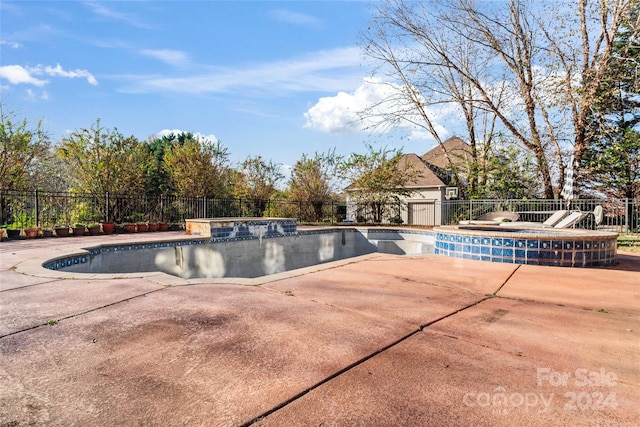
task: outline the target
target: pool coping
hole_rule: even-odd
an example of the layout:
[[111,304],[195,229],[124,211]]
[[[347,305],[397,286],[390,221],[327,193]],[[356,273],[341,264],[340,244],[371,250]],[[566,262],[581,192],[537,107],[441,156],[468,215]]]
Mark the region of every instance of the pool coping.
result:
[[[457,226],[440,226],[432,228],[434,233],[443,232],[456,231],[460,234],[471,235],[478,231],[491,231],[496,237],[517,238],[515,237],[530,238],[539,237],[540,234],[548,232],[552,234],[567,236],[581,236],[585,240],[597,239],[599,237],[606,237],[617,238],[619,233],[608,231],[576,229],[562,229],[551,227],[533,227],[529,226],[517,227],[512,226],[504,227],[497,225],[461,225]],[[524,232],[514,233],[514,231],[525,230],[532,230],[534,229],[540,232],[526,233]],[[505,228],[507,228],[512,231],[506,231]]]

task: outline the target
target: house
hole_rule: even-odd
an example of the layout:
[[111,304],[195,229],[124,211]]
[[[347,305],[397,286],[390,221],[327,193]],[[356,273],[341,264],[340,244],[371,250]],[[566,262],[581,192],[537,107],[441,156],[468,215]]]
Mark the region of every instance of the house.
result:
[[[405,188],[411,191],[407,196],[399,196],[400,202],[397,209],[389,217],[399,216],[403,224],[431,226],[441,224],[441,213],[442,201],[448,198],[447,189],[455,184],[453,171],[456,167],[461,180],[466,178],[466,166],[470,157],[470,146],[458,137],[452,137],[421,156],[413,153],[409,154],[404,154],[400,161],[400,167],[409,167],[416,172],[416,178],[406,184]],[[347,218],[355,221],[360,216],[364,216],[355,203],[349,196],[350,187],[347,187]]]
[[421,158],[438,176],[444,182],[448,185],[456,185],[454,178],[454,171],[458,173],[458,177],[464,181],[468,178],[468,166],[471,162],[471,146],[458,137],[455,136],[448,139],[431,150],[421,156]]

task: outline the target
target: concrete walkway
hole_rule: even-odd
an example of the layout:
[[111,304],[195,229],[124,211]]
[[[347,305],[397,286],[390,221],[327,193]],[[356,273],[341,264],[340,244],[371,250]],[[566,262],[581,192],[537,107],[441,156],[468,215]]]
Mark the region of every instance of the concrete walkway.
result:
[[38,266],[47,259],[105,243],[185,238],[182,233],[148,233],[144,234],[0,242],[0,426],[55,425],[323,426],[472,425],[478,426],[549,425],[636,426],[640,417],[640,256],[620,253],[617,266],[595,270],[497,264],[435,256],[410,258],[379,254],[301,274],[261,281],[258,286],[181,280],[160,274],[117,278],[76,275],[68,280]]

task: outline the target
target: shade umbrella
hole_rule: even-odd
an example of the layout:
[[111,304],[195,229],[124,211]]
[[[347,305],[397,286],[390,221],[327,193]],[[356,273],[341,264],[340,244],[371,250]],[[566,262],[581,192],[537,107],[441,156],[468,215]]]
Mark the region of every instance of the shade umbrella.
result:
[[560,194],[567,203],[567,209],[571,206],[571,201],[575,196],[574,171],[574,167],[575,159],[573,154],[565,170],[565,179],[563,188]]

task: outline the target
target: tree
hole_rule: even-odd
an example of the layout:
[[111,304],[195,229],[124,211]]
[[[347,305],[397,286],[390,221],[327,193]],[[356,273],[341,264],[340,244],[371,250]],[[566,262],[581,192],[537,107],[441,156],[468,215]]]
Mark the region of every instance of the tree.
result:
[[625,129],[623,134],[614,141],[604,138],[593,142],[584,159],[592,176],[591,183],[594,189],[611,197],[632,199],[640,197],[640,132],[630,129]]
[[301,202],[313,208],[313,221],[318,222],[322,220],[323,205],[330,202],[335,198],[336,182],[336,176],[335,171],[340,158],[335,156],[335,150],[328,153],[324,154],[315,153],[314,157],[309,157],[305,154],[297,161],[293,169],[288,187],[290,200]]
[[251,204],[250,211],[250,215],[259,217],[263,216],[265,210],[268,202],[272,196],[276,193],[278,182],[284,179],[284,175],[280,172],[280,165],[274,164],[270,159],[268,163],[260,156],[253,157],[248,156],[239,166],[235,173],[233,181],[233,196],[240,199],[246,199]]
[[231,173],[228,163],[228,150],[218,141],[201,140],[189,134],[182,142],[174,143],[164,152],[163,159],[164,168],[177,195],[185,197],[199,197],[224,198],[228,196]]
[[42,129],[42,121],[38,122],[35,128],[31,129],[26,119],[19,121],[12,120],[11,114],[7,116],[0,105],[0,189],[7,190],[23,189],[30,183],[35,183],[28,178],[37,171],[38,166],[47,154],[50,146],[50,142],[46,134]]
[[[507,0],[506,5],[468,0],[443,0],[430,3],[390,0],[381,4],[367,37],[365,52],[382,63],[402,85],[417,114],[426,124],[427,128],[433,128],[422,113],[427,107],[444,103],[454,106],[465,118],[470,142],[477,139],[475,132],[479,111],[495,117],[501,128],[494,131],[510,134],[514,141],[529,150],[535,159],[544,195],[548,198],[554,197],[554,188],[562,187],[563,181],[564,156],[569,148],[559,142],[573,134],[573,153],[579,161],[588,143],[587,120],[589,109],[611,63],[612,41],[632,0],[577,0],[575,9],[561,3],[561,11],[550,11],[556,4],[536,5],[526,0]],[[553,182],[554,170],[559,177],[557,187]],[[553,16],[553,21],[547,22],[545,16]],[[485,138],[493,134],[485,132]]]
[[196,138],[192,132],[182,132],[178,134],[172,133],[153,138],[148,140],[145,145],[152,160],[149,165],[148,170],[148,178],[146,188],[146,194],[151,195],[159,196],[162,195],[174,195],[176,191],[164,161],[165,153],[169,152],[175,145],[183,145],[185,141]]
[[[450,31],[437,19],[428,24],[429,32],[427,38],[417,27],[425,17],[419,17],[407,2],[388,2],[378,8],[376,17],[365,37],[365,54],[380,64],[376,72],[385,73],[393,82],[378,82],[387,86],[387,97],[379,103],[359,112],[364,119],[375,116],[371,129],[384,128],[405,124],[418,128],[429,134],[441,148],[449,164],[448,171],[458,185],[462,195],[472,196],[480,191],[479,187],[487,180],[482,166],[485,162],[483,155],[490,149],[496,118],[477,98],[470,76],[479,81],[487,78],[492,62],[487,58],[481,58],[471,42],[471,38],[458,37],[452,40]],[[449,152],[441,134],[445,130],[437,124],[431,108],[441,108],[452,110],[463,118],[467,132],[466,139],[471,149],[470,154],[473,161],[468,164],[468,169],[462,171],[454,153]],[[504,82],[493,81],[493,90],[486,95],[492,97],[495,105],[502,105],[505,91]],[[453,62],[463,69],[463,74],[448,63]],[[450,56],[442,58],[443,52]],[[463,26],[458,30],[462,31],[467,27]]]
[[387,213],[390,205],[394,202],[399,202],[399,196],[406,196],[412,193],[406,186],[414,182],[420,174],[403,160],[403,153],[399,150],[389,149],[385,147],[375,150],[371,145],[367,145],[368,153],[364,154],[353,153],[339,164],[339,176],[351,184],[347,188],[348,196],[354,198],[356,203],[368,206],[371,210],[374,222],[380,223]]
[[493,147],[487,157],[487,163],[486,168],[487,174],[486,181],[481,189],[482,193],[478,194],[478,198],[513,199],[517,199],[530,198],[538,196],[537,192],[535,168],[534,161],[529,153],[524,152],[515,145],[506,145],[501,148]]
[[[75,131],[56,148],[57,155],[64,161],[71,173],[72,183],[77,190],[101,199],[107,193],[132,196],[144,192],[150,157],[145,147],[134,136],[126,137],[114,129],[102,128],[99,118],[90,128],[82,128]],[[109,206],[110,215],[117,218],[116,205]],[[107,212],[100,212],[105,220]],[[99,204],[98,208],[102,209],[103,205]]]
[[633,40],[633,28],[640,25],[640,1],[636,1],[622,25],[614,43],[612,55],[612,65],[601,86],[591,110],[589,133],[593,136],[583,159],[583,166],[589,173],[590,179],[586,181],[595,191],[619,198],[632,198],[640,196],[640,131],[637,127],[640,123],[640,41],[637,37]]

